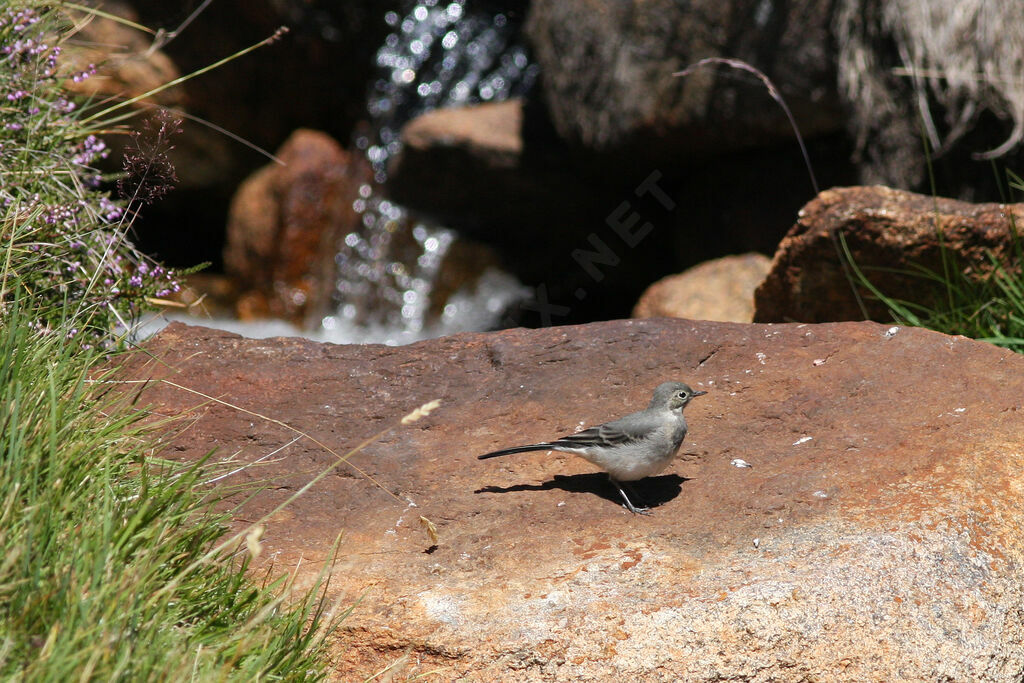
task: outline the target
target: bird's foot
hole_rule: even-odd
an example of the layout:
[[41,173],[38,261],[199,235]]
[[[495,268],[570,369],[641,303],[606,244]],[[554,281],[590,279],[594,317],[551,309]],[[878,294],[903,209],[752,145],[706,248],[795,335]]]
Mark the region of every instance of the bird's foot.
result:
[[[609,479],[618,490],[623,499],[624,503],[623,505],[626,509],[635,514],[649,515],[652,514],[650,507],[636,507],[631,501],[624,488],[623,484],[613,478]],[[633,493],[634,497],[636,495],[634,491]]]

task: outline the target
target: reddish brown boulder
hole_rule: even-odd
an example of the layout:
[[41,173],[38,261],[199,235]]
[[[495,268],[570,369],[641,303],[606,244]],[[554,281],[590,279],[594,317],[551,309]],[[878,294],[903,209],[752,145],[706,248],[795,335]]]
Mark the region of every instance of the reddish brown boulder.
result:
[[[159,333],[122,373],[127,379],[165,379],[251,411],[245,413],[155,380],[143,389],[140,404],[189,419],[169,453],[196,459],[215,446],[219,459],[261,463],[229,477],[228,483],[262,482],[264,489],[240,512],[239,526],[257,519],[337,460],[325,448],[284,426],[300,430],[340,455],[369,437],[370,445],[326,477],[268,524],[263,543],[277,573],[297,568],[300,585],[311,582],[338,533],[345,535],[330,587],[343,606],[359,601],[337,634],[332,657],[339,680],[361,680],[408,655],[399,676],[438,671],[444,680],[945,680],[1010,681],[1024,670],[1024,628],[1021,621],[1024,499],[1024,358],[986,344],[917,329],[897,329],[870,323],[755,325],[651,319],[440,338],[403,347],[337,346],[296,339],[248,340],[223,332],[174,324]],[[677,378],[709,391],[687,409],[690,432],[675,464],[663,475],[637,484],[644,499],[659,506],[648,518],[627,513],[604,477],[579,458],[540,452],[481,462],[474,456],[501,446],[546,439],[644,406],[655,384]],[[442,406],[415,424],[399,426],[400,417],[433,398]],[[420,515],[437,525],[437,547],[420,525]]]
[[943,293],[913,271],[920,266],[940,275],[943,271],[941,241],[955,266],[972,277],[983,277],[991,271],[989,253],[1004,263],[1014,254],[1013,224],[1024,225],[1024,204],[977,204],[938,198],[878,186],[835,188],[821,193],[801,210],[797,222],[781,242],[768,275],[755,294],[755,322],[819,322],[863,319],[892,320],[885,307],[862,286],[855,286],[852,267],[843,257],[840,236],[845,242],[855,266],[887,297],[930,306]]
[[753,296],[755,288],[762,282],[769,269],[770,259],[758,252],[740,255],[728,256],[702,263],[679,274],[668,276],[651,285],[640,298],[633,312],[633,318],[670,317],[727,322],[750,322],[753,317]]
[[[523,101],[517,98],[508,101],[437,109],[417,116],[402,128],[402,150],[392,158],[388,170],[387,193],[396,202],[455,225],[487,215],[487,228],[494,230],[494,223],[508,221],[507,215],[523,203],[536,203],[551,192],[551,178],[535,179],[533,173],[523,167]],[[496,206],[502,206],[500,213],[493,210]]]
[[244,318],[271,316],[288,319],[301,325],[311,313],[321,312],[328,301],[335,271],[334,259],[342,234],[354,228],[357,218],[352,206],[362,180],[358,176],[360,166],[329,136],[320,132],[301,129],[293,133],[277,153],[280,164],[272,163],[257,171],[240,186],[231,204],[224,257],[226,271],[238,281],[241,292],[239,314]]
[[440,145],[464,149],[466,154],[496,167],[509,167],[518,165],[523,146],[521,137],[522,119],[522,102],[519,98],[503,102],[482,104],[471,106],[442,108],[428,112],[414,119],[402,129],[403,154],[424,153]]

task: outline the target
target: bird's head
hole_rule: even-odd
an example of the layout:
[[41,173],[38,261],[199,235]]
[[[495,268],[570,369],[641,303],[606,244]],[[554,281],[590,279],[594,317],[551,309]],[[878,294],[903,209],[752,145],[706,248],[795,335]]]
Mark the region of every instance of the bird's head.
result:
[[696,391],[686,384],[679,382],[665,382],[657,387],[654,393],[650,406],[651,408],[666,407],[672,411],[682,410],[694,397],[704,395],[708,392],[704,391]]

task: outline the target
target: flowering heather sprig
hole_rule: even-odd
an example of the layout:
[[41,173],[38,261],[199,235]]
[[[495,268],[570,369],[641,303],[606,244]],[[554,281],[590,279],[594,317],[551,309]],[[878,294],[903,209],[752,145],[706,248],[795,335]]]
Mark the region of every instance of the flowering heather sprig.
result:
[[79,145],[79,150],[72,158],[73,163],[80,166],[90,166],[96,159],[105,159],[109,154],[106,144],[95,136],[90,134]]
[[80,207],[75,204],[45,206],[41,218],[47,225],[56,225],[64,227],[73,227]]
[[71,78],[74,83],[81,83],[96,73],[96,67],[94,64],[90,64],[88,68],[82,71],[72,74]]
[[172,137],[181,132],[181,119],[166,110],[162,109],[144,123],[141,131],[137,130],[131,133],[131,141],[125,148],[123,165],[125,174],[117,185],[120,195],[131,203],[149,204],[167,194],[177,182],[175,170],[168,156],[173,147],[170,143]]
[[37,12],[29,7],[20,11],[9,10],[4,15],[0,15],[0,29],[10,25],[12,30],[19,33],[41,20]]
[[[95,66],[73,72],[58,65],[60,31],[71,26],[54,7],[30,6],[23,0],[0,4],[0,162],[0,251],[16,255],[2,266],[5,288],[0,293],[0,314],[14,298],[16,290],[28,295],[35,314],[34,330],[62,335],[83,346],[110,346],[115,325],[137,319],[153,297],[162,298],[180,290],[178,275],[148,261],[127,239],[126,204],[113,198],[102,187],[102,175],[92,166],[110,153],[105,143],[86,124],[62,84],[80,81],[94,74]],[[176,118],[162,114],[133,137],[126,164],[129,185],[123,185],[138,203],[149,202],[168,191],[176,176],[167,158],[170,136],[179,129]],[[72,323],[63,322],[70,310]]]
[[101,196],[98,203],[99,215],[106,223],[115,223],[120,220],[124,213],[124,208],[110,200],[107,196]]

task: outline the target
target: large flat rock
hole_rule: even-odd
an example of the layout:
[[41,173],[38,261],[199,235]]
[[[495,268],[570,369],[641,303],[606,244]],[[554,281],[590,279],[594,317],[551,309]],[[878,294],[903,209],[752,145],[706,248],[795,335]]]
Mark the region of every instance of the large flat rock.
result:
[[[295,339],[247,340],[227,333],[175,324],[163,330],[123,372],[129,378],[164,378],[301,429],[340,453],[387,426],[397,425],[350,460],[391,493],[343,465],[269,523],[264,542],[278,572],[300,563],[299,581],[310,581],[339,531],[345,537],[330,586],[345,605],[361,599],[336,639],[334,654],[338,680],[362,680],[408,653],[402,676],[437,669],[444,680],[1019,680],[1024,667],[1021,573],[1024,509],[1024,358],[982,343],[920,330],[863,323],[760,325],[653,319],[447,337],[402,347],[328,345]],[[643,407],[655,385],[676,378],[708,391],[687,409],[690,432],[674,466],[637,487],[647,502],[660,504],[651,516],[631,516],[593,466],[573,456],[539,452],[480,462],[474,456],[496,448],[554,437]],[[295,434],[282,426],[154,381],[140,397],[162,414],[187,414],[195,421],[175,439],[174,457],[193,458],[216,446],[219,458],[254,461],[289,443]],[[286,498],[335,457],[303,438],[231,479],[270,483],[241,514],[249,521]],[[436,397],[442,406],[410,426],[397,426],[402,415]],[[420,514],[434,522],[440,535],[436,549],[418,523]]]

